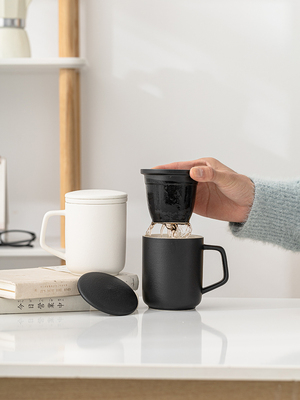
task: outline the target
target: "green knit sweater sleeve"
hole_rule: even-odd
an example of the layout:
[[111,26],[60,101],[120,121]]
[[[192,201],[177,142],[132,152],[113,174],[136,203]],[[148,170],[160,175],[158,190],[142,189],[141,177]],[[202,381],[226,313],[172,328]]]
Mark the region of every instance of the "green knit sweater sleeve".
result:
[[234,236],[242,238],[248,238],[277,245],[286,249],[294,251],[300,251],[300,180],[286,181],[270,181],[258,179],[252,179],[255,185],[255,195],[253,204],[246,223],[229,223],[230,229]]

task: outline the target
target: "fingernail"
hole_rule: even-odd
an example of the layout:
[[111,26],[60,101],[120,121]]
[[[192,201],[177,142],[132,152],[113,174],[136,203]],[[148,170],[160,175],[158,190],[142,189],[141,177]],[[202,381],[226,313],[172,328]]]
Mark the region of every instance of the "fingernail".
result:
[[203,168],[199,167],[195,167],[193,168],[195,177],[200,178],[202,178],[204,176],[204,172]]

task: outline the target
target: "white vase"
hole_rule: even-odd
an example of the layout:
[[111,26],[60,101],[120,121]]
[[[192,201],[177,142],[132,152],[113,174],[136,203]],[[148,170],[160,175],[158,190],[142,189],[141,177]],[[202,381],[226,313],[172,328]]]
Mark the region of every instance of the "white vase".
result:
[[25,29],[25,25],[27,10],[29,4],[32,0],[0,0],[0,58],[30,57],[31,55],[29,40]]

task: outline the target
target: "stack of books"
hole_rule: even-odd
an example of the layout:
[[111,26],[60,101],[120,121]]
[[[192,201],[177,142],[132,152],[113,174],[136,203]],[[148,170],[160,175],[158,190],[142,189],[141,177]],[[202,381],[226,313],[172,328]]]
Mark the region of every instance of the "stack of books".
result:
[[[74,274],[67,270],[66,266],[57,266],[53,267],[43,267],[22,269],[0,270],[0,314],[27,313],[59,312],[66,311],[85,311],[96,310],[84,300],[79,293],[77,287],[77,282],[81,275]],[[129,285],[133,290],[137,290],[139,283],[137,275],[125,272],[121,272],[117,277]]]

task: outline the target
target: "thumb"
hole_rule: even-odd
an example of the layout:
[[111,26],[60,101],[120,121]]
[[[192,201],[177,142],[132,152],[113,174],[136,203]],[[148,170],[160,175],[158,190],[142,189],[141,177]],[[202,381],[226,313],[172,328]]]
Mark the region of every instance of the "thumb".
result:
[[190,173],[191,178],[198,182],[211,182],[216,184],[217,186],[222,187],[229,187],[235,184],[234,174],[227,171],[221,171],[217,170],[210,166],[206,165],[204,166],[199,166],[191,168]]

